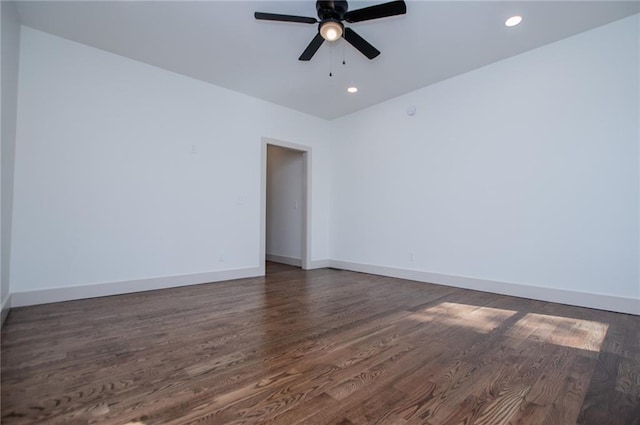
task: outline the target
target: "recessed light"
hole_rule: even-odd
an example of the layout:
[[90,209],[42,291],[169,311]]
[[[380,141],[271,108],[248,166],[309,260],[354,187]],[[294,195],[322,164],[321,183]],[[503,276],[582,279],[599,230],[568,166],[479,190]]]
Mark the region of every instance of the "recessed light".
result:
[[358,90],[358,88],[354,86],[352,86],[347,88],[347,92],[352,93],[356,93]]
[[505,21],[505,25],[508,27],[512,27],[517,25],[521,23],[523,19],[522,16],[517,15],[509,18]]

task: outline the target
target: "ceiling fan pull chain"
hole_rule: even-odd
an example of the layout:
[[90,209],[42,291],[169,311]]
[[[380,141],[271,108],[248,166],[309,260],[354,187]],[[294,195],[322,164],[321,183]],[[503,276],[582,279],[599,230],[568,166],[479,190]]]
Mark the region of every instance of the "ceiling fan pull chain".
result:
[[333,62],[333,47],[334,43],[330,43],[330,76],[332,76]]
[[344,43],[340,43],[342,44],[342,65],[346,65],[345,55],[346,55],[345,51],[346,51],[345,45]]

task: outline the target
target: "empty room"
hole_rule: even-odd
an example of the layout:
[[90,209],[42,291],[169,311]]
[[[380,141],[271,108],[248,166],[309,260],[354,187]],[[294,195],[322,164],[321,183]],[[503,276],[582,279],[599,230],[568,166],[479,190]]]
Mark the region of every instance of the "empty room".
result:
[[559,425],[640,425],[640,1],[56,1],[1,1],[1,244],[0,423],[5,424],[124,424]]

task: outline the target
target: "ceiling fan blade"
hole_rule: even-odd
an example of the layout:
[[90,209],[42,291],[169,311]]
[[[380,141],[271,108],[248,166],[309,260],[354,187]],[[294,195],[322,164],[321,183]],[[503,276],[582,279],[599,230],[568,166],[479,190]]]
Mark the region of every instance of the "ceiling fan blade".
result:
[[315,36],[304,51],[299,58],[300,61],[308,61],[312,58],[324,41],[324,39],[319,32]]
[[344,20],[351,23],[364,21],[386,17],[404,14],[406,13],[406,5],[403,0],[399,0],[368,7],[347,12],[344,16]]
[[313,24],[319,22],[314,18],[289,15],[276,14],[259,12],[255,12],[254,15],[255,19],[264,20],[290,22],[302,23]]
[[352,45],[369,59],[372,59],[378,56],[381,53],[374,47],[360,36],[352,29],[347,27],[344,32],[344,39]]

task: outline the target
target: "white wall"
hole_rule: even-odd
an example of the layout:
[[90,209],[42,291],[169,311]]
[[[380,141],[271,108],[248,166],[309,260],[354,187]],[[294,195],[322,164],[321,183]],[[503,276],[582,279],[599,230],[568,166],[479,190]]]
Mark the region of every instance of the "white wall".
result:
[[32,290],[241,269],[256,275],[259,259],[262,136],[313,147],[313,218],[311,260],[328,259],[329,151],[323,140],[328,122],[141,63],[24,27],[22,32],[18,121],[18,144],[15,175],[14,232],[10,289],[14,293]]
[[8,302],[9,296],[9,279],[11,247],[12,210],[15,148],[18,77],[18,72],[20,37],[20,29],[17,11],[13,2],[2,1],[0,6],[1,22],[1,145],[0,155],[1,161],[0,231],[1,239],[0,248],[1,252],[0,259],[0,305],[2,309],[2,321],[4,321],[6,311],[5,306]]
[[303,153],[272,145],[268,145],[267,152],[266,245],[267,260],[284,261],[288,264],[301,265],[302,251],[303,203]]
[[[637,85],[637,91],[638,95],[637,99],[638,109],[638,139],[640,139],[640,82]],[[639,205],[640,203],[640,147],[638,150],[638,193]],[[638,276],[640,276],[640,224],[638,226]],[[636,47],[637,63],[638,69],[640,74],[640,42],[638,42]],[[640,14],[637,15],[636,28],[640,34]],[[640,277],[637,283],[638,298],[640,298]],[[638,216],[638,221],[640,222],[640,210]],[[638,309],[640,315],[640,306],[639,305]]]
[[[493,290],[490,282],[510,282],[515,294],[544,299],[554,291],[564,291],[568,303],[577,294],[599,294],[636,302],[640,299],[639,256],[640,137],[638,15],[570,38],[417,91],[338,120],[327,122],[118,56],[26,28],[22,32],[11,274],[11,292],[15,295],[50,288],[141,280],[157,277],[240,270],[254,273],[259,267],[261,136],[313,146],[311,259],[326,264],[391,274],[396,270],[416,271],[403,276],[442,278],[440,283],[463,281],[445,277],[466,277],[478,289]],[[119,292],[137,289],[136,282],[117,285]],[[417,105],[417,114],[410,118],[405,112],[408,105]],[[40,299],[52,300],[44,290]]]
[[[335,147],[332,223],[332,257],[348,267],[370,265],[421,271],[576,292],[611,295],[631,300],[640,314],[640,300],[638,231],[639,223],[639,24],[637,15],[485,67],[383,103],[336,121],[334,133],[343,135]],[[408,106],[416,105],[418,114],[411,118],[406,112]],[[544,296],[543,290],[533,296]]]

